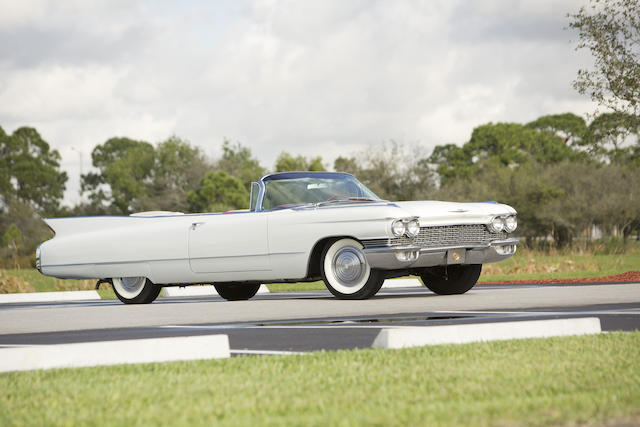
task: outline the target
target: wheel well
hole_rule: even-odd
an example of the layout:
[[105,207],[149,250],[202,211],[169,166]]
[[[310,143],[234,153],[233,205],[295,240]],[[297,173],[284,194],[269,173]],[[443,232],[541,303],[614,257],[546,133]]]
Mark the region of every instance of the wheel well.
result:
[[320,277],[320,258],[324,249],[328,242],[337,240],[345,238],[353,239],[357,241],[360,240],[352,236],[332,236],[321,239],[317,241],[312,250],[309,259],[308,263],[307,276],[309,278],[315,278]]

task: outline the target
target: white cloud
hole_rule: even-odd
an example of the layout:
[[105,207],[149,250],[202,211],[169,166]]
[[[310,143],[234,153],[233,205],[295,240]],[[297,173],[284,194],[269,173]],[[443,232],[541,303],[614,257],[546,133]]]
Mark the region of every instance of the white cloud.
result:
[[522,1],[494,0],[489,2],[439,1],[305,1],[133,2],[34,1],[4,3],[0,22],[0,124],[9,132],[22,125],[34,125],[63,156],[63,165],[70,172],[70,201],[78,188],[79,150],[84,154],[83,167],[88,170],[90,149],[112,136],[122,135],[154,142],[176,133],[215,156],[224,137],[249,145],[267,167],[281,151],[322,156],[329,161],[340,154],[349,155],[389,139],[419,143],[429,149],[438,144],[466,141],[475,126],[491,121],[530,121],[541,115],[570,111],[582,113],[592,110],[591,103],[574,92],[570,85],[578,68],[588,63],[589,58],[574,52],[565,14],[577,10],[583,1]]

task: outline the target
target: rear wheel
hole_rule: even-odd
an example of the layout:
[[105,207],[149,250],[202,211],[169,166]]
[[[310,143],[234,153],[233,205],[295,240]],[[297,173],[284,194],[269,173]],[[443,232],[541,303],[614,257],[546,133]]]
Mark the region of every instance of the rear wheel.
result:
[[148,279],[144,277],[121,277],[117,278],[112,278],[111,281],[113,289],[118,299],[126,304],[147,304],[153,302],[158,296],[162,289],[162,287],[154,284]]
[[420,276],[424,285],[433,292],[440,295],[444,295],[463,294],[472,288],[476,284],[481,272],[482,264],[476,264],[474,265],[451,265],[447,266],[426,268],[421,272]]
[[326,286],[333,295],[340,299],[366,299],[375,295],[381,287],[384,281],[384,274],[378,270],[371,269],[362,251],[363,247],[357,240],[345,238],[329,242],[321,255],[321,275]]
[[259,289],[261,285],[259,284],[250,285],[244,284],[214,284],[215,289],[221,297],[229,301],[247,300],[255,296]]

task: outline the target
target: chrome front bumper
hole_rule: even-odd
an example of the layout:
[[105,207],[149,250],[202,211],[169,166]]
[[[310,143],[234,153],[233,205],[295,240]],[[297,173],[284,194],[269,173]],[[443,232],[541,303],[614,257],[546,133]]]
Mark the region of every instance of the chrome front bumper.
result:
[[453,264],[481,264],[501,261],[510,257],[516,252],[517,239],[510,238],[505,240],[495,241],[487,245],[469,246],[452,246],[432,248],[423,248],[419,246],[405,246],[370,248],[363,250],[368,263],[372,268],[388,270],[429,267]]

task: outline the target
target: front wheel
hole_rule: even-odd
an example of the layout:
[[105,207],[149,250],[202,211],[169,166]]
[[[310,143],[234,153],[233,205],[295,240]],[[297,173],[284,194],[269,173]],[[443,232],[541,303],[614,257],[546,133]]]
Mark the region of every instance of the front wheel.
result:
[[121,277],[117,278],[112,278],[111,281],[113,289],[118,299],[125,304],[147,304],[153,302],[158,296],[162,289],[162,287],[154,284],[148,279],[144,277]]
[[321,255],[321,275],[326,286],[333,295],[340,299],[366,299],[375,295],[381,287],[384,281],[384,274],[378,270],[371,269],[362,251],[363,247],[357,240],[345,238],[329,242]]
[[231,301],[247,300],[251,298],[256,295],[260,287],[260,284],[249,285],[243,284],[214,284],[214,286],[219,295],[226,300]]
[[420,274],[423,284],[434,293],[441,295],[448,295],[461,294],[465,293],[475,285],[481,273],[482,264],[476,264],[474,265],[453,265],[438,267],[425,268]]

